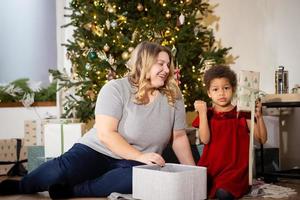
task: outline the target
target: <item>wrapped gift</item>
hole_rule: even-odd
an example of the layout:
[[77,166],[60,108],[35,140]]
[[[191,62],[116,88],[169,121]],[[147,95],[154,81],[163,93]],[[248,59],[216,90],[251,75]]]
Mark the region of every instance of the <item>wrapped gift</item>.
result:
[[249,71],[241,70],[239,74],[238,75],[238,79],[237,98],[237,110],[240,111],[251,111],[251,94],[258,92],[259,88],[259,84],[260,76],[259,72]]
[[70,122],[64,120],[60,120],[60,121],[48,123],[44,125],[44,135],[45,157],[48,158],[53,158],[59,156],[63,153],[69,150],[78,140],[83,135],[84,131],[84,124],[82,123],[68,123]]
[[181,200],[185,199],[192,200],[199,200],[207,198],[207,169],[204,167],[192,166],[166,163],[165,167],[161,167],[157,165],[145,165],[137,166],[133,167],[133,198],[147,200]]
[[[24,128],[25,132],[24,137],[24,146],[36,146],[44,145],[44,128],[45,124],[52,123],[59,123],[63,120],[61,119],[44,119],[42,120],[28,120],[24,121]],[[75,119],[71,118],[73,119],[63,119],[64,123],[78,123],[79,121],[79,119]]]
[[44,135],[41,127],[42,125],[40,121],[34,120],[25,120],[24,123],[24,132],[25,130],[24,139],[24,146],[30,146],[43,145],[44,143]]
[[30,172],[36,168],[40,165],[45,162],[45,159],[44,146],[29,146],[27,147],[28,157],[28,161],[27,168],[28,172]]
[[[8,175],[6,174],[13,175],[24,175],[24,173],[26,173],[24,166],[26,161],[27,156],[27,152],[26,148],[23,148],[23,145],[24,141],[20,139],[4,139],[0,140],[0,175]],[[17,170],[19,170],[24,170],[21,172]]]

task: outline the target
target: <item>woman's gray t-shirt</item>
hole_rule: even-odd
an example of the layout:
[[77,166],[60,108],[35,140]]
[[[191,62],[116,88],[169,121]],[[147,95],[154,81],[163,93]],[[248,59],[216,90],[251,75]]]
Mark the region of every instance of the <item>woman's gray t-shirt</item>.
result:
[[[154,101],[146,105],[138,105],[133,102],[134,92],[133,88],[130,84],[127,77],[120,79],[112,80],[103,86],[98,96],[96,104],[95,115],[105,115],[113,117],[119,120],[118,133],[130,144],[141,152],[155,152],[161,154],[163,150],[168,143],[174,130],[181,130],[186,128],[186,119],[184,103],[182,98],[178,99],[173,107],[168,104],[167,97],[161,93],[156,97]],[[80,139],[79,142],[86,145],[99,152],[117,159],[121,159],[121,158],[109,150],[105,145],[101,143],[98,137],[97,132],[95,127],[94,127]]]

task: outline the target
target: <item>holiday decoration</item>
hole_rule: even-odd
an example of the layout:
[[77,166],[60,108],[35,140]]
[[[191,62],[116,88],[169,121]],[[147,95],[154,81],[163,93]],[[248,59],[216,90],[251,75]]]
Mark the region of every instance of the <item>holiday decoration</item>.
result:
[[139,1],[121,1],[95,0],[91,1],[77,0],[72,0],[68,9],[71,12],[70,17],[71,21],[70,25],[74,27],[73,39],[66,44],[68,57],[72,64],[72,73],[70,79],[63,77],[63,73],[52,70],[53,79],[58,79],[61,87],[67,90],[72,89],[75,93],[68,97],[66,103],[62,105],[66,108],[63,118],[68,114],[72,114],[84,121],[94,118],[94,111],[96,98],[94,97],[105,83],[113,78],[123,77],[129,70],[126,66],[126,62],[130,57],[132,51],[140,42],[145,41],[156,42],[171,49],[174,57],[175,71],[174,75],[185,99],[186,110],[191,111],[195,110],[193,104],[196,99],[207,99],[206,93],[203,89],[203,83],[201,77],[201,71],[207,60],[211,60],[216,64],[224,64],[230,48],[224,48],[214,39],[213,24],[207,24],[217,22],[211,19],[217,19],[213,14],[213,7],[208,1],[196,0],[179,0],[171,1],[161,0]]

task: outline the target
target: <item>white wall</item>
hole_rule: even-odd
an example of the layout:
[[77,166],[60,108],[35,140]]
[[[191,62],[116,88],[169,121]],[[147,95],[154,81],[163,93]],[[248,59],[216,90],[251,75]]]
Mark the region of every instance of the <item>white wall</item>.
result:
[[57,110],[55,106],[51,107],[28,107],[30,108],[21,107],[13,108],[15,107],[5,108],[0,108],[0,139],[17,138],[23,138],[24,136],[24,121],[27,120],[35,120],[40,121],[46,117],[49,116],[57,116]]
[[257,71],[261,72],[261,89],[269,93],[275,93],[274,78],[275,71],[279,65],[284,65],[289,72],[289,83],[291,89],[296,83],[300,84],[300,79],[298,74],[300,74],[299,61],[300,53],[299,49],[300,39],[300,11],[299,13],[300,4],[300,0],[246,0],[242,1],[238,0],[211,0],[212,3],[219,3],[219,5],[215,10],[216,15],[220,17],[220,28],[216,35],[217,37],[222,39],[223,46],[228,47],[232,47],[231,53],[235,56],[239,56],[239,58],[233,66],[235,70],[243,69]]
[[56,32],[55,1],[41,0],[28,0],[24,1],[16,0],[2,0],[0,8],[0,22],[1,26],[0,31],[0,83],[6,83],[21,78],[29,78],[33,81],[39,81],[43,83],[43,85],[49,84],[48,68],[56,68]]
[[[232,47],[231,53],[235,56],[239,56],[232,68],[237,71],[241,69],[259,71],[261,76],[260,88],[266,92],[271,94],[275,92],[275,88],[274,81],[275,71],[279,65],[284,65],[289,72],[289,81],[290,89],[300,82],[299,76],[300,72],[299,64],[300,52],[299,48],[300,42],[300,11],[299,13],[300,4],[300,0],[243,0],[228,0],[224,1],[220,0],[211,0],[210,3],[218,3],[219,5],[215,10],[215,14],[220,17],[219,30],[216,34],[217,37],[222,39],[223,46],[228,47]],[[299,126],[300,108],[295,108],[291,115],[280,117],[280,124],[285,120],[285,126],[281,126],[279,135],[281,151],[281,163],[283,168],[300,166],[299,146],[296,141],[300,141]],[[275,125],[270,123],[268,130],[270,135],[274,134],[273,130]]]

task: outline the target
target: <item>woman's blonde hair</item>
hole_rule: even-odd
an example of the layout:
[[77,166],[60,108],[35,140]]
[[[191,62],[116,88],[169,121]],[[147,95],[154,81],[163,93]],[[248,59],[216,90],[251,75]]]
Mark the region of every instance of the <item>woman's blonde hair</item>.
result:
[[151,88],[151,81],[149,75],[151,68],[157,61],[157,57],[160,52],[165,52],[169,55],[170,61],[169,73],[164,85],[160,88],[158,88],[159,91],[167,96],[168,101],[169,105],[174,106],[176,100],[180,95],[179,89],[174,78],[174,69],[173,58],[171,52],[168,48],[155,43],[145,41],[141,43],[136,47],[132,53],[131,57],[128,61],[126,65],[130,70],[128,74],[129,80],[132,86],[136,87],[134,102],[138,104],[145,104],[149,103],[148,91],[154,92],[155,88]]

